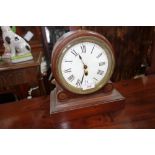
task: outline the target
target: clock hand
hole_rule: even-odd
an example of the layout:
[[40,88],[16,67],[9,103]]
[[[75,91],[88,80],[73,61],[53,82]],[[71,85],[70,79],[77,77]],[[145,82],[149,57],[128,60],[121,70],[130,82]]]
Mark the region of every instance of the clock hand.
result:
[[82,85],[85,74],[84,72],[81,80],[81,85]]
[[86,70],[85,69],[82,77],[81,84],[83,83],[84,76],[87,76],[88,75],[88,71]]
[[82,62],[84,66],[84,71],[81,81],[81,85],[83,82],[84,76],[87,76],[88,75],[88,71],[86,69],[88,68],[86,64],[85,66],[85,63],[83,61],[81,56],[80,55],[79,53],[79,58]]
[[79,54],[79,58],[82,62],[84,66],[84,69],[87,69],[87,65],[85,65],[83,61],[81,56]]

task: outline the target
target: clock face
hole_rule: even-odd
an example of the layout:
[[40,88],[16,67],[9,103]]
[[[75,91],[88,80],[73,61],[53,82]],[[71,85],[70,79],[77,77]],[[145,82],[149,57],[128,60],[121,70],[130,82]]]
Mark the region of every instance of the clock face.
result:
[[58,63],[58,75],[61,82],[64,87],[65,88],[70,91],[75,93],[82,94],[88,94],[96,91],[100,89],[109,79],[112,73],[113,67],[112,63],[113,61],[113,56],[111,50],[107,45],[106,43],[102,43],[95,38],[95,39],[90,38],[86,37],[87,38],[77,39],[71,42],[64,48],[63,49],[57,63]]
[[89,88],[94,88],[95,86],[96,85],[101,82],[101,81],[104,77],[107,71],[108,67],[108,59],[106,53],[104,49],[98,45],[92,42],[81,42],[83,43],[78,43],[74,45],[66,51],[62,60],[61,66],[61,70],[63,77],[69,85],[70,85],[76,88],[80,88],[84,90],[91,89]]

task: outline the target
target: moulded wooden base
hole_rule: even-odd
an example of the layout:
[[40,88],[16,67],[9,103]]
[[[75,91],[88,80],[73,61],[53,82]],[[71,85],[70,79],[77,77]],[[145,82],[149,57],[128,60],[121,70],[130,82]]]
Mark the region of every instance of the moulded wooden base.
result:
[[[107,93],[107,94],[102,92],[98,92],[94,94],[84,95],[80,95],[77,97],[66,100],[65,102],[63,101],[58,100],[57,95],[57,89],[56,89],[52,91],[50,97],[50,113],[52,117],[55,117],[55,120],[56,121],[62,120],[61,121],[78,118],[78,117],[85,116],[93,115],[100,112],[102,113],[107,112],[111,112],[119,110],[124,107],[124,102],[125,98],[115,89],[112,90],[111,93]],[[59,120],[56,119],[59,118]],[[55,116],[60,116],[58,117]]]

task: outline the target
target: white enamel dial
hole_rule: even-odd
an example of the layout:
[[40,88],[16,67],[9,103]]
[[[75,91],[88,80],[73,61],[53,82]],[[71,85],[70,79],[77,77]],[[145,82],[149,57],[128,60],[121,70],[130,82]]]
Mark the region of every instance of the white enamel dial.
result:
[[64,79],[68,84],[75,88],[79,88],[83,90],[83,91],[86,90],[91,89],[96,87],[96,85],[102,81],[106,74],[108,69],[108,63],[109,65],[107,54],[104,48],[94,42],[84,41],[86,42],[80,42],[72,46],[65,51],[65,53],[62,59],[60,67],[61,67],[61,72]]

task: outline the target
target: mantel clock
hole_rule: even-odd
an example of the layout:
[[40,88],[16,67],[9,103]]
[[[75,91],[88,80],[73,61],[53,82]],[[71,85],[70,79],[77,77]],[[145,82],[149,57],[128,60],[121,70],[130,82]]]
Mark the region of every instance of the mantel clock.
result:
[[[54,102],[62,102],[63,107],[65,103],[66,106],[59,111],[66,109],[72,109],[70,110],[76,109],[87,106],[92,105],[97,103],[100,97],[102,98],[106,98],[105,95],[109,94],[108,99],[113,98],[112,94],[113,90],[113,86],[111,82],[109,82],[112,75],[114,69],[115,63],[114,51],[110,42],[102,35],[95,32],[84,30],[80,30],[76,31],[72,31],[65,34],[58,40],[53,49],[52,54],[51,60],[52,64],[52,72],[55,79],[56,88],[52,98],[56,98]],[[88,103],[84,104],[82,100],[84,99],[85,98]],[[74,102],[79,103],[78,105],[74,103],[69,103],[74,101]],[[120,94],[117,92],[119,97]],[[52,104],[56,105],[55,103]]]

